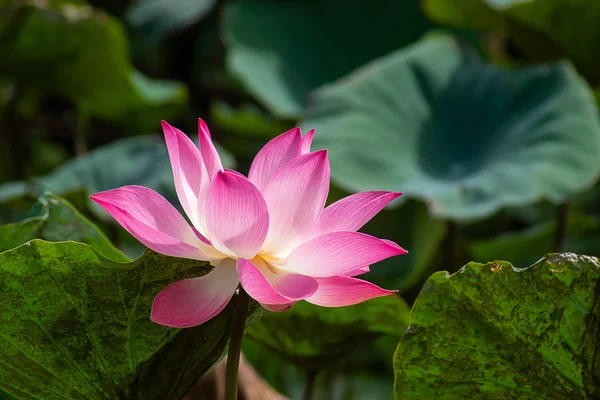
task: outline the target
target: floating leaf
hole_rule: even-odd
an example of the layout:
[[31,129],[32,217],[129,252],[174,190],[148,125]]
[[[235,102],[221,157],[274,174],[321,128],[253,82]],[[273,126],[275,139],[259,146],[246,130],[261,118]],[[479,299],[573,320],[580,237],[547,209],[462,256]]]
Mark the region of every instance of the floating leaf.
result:
[[6,34],[0,37],[0,49],[3,55],[0,65],[0,71],[14,76],[27,84],[36,86],[48,93],[61,96],[73,102],[81,112],[88,113],[106,120],[137,127],[142,130],[151,128],[157,119],[173,117],[187,101],[187,88],[178,82],[149,79],[132,68],[129,58],[126,33],[117,19],[87,5],[63,0],[50,2],[29,2],[17,6]]
[[347,356],[349,352],[381,335],[388,334],[400,337],[408,325],[409,317],[409,308],[399,296],[386,296],[352,306],[336,308],[319,307],[306,302],[298,302],[288,311],[281,313],[266,313],[261,319],[248,333],[249,337],[283,357],[307,368],[318,368]]
[[495,262],[486,265],[471,263],[450,277],[444,272],[435,273],[424,287],[411,312],[411,324],[399,345],[394,358],[396,375],[395,390],[397,399],[422,398],[434,398],[442,394],[445,399],[591,399],[600,397],[600,360],[597,356],[600,334],[600,263],[596,258],[565,253],[548,256],[527,269],[514,269],[509,263]]
[[337,79],[368,61],[407,44],[418,38],[429,26],[421,11],[417,1],[380,0],[375,7],[364,7],[362,0],[307,0],[295,0],[283,2],[269,2],[258,0],[237,0],[227,4],[225,12],[224,38],[229,47],[227,62],[228,69],[242,80],[252,94],[272,112],[279,116],[294,118],[302,113],[309,91],[327,82]]
[[105,257],[115,261],[125,262],[129,260],[120,251],[115,248],[100,230],[76,210],[73,206],[63,199],[49,193],[47,193],[39,199],[38,207],[39,211],[36,216],[27,219],[22,222],[0,225],[0,252],[14,248],[28,241],[35,239],[41,239],[54,242],[70,240],[88,244]]
[[585,0],[431,0],[423,0],[424,9],[431,18],[442,23],[446,23],[459,27],[501,32],[510,38],[525,55],[528,59],[540,61],[555,60],[562,58],[570,58],[582,74],[594,85],[600,84],[600,73],[597,67],[600,62],[600,56],[594,51],[590,51],[590,43],[598,43],[600,39],[600,28],[596,22],[600,17],[600,2]]
[[196,22],[202,18],[214,7],[216,0],[182,0],[175,2],[168,0],[137,0],[130,5],[126,13],[125,19],[136,29],[144,31],[152,38],[159,39],[172,32],[186,27]]
[[329,149],[333,180],[342,187],[351,191],[374,190],[397,190],[406,193],[403,197],[425,199],[434,215],[455,219],[470,219],[488,216],[502,207],[526,205],[544,198],[557,202],[593,183],[600,170],[600,123],[591,90],[569,65],[562,63],[515,70],[504,70],[485,63],[469,49],[447,36],[435,36],[376,61],[334,84],[325,86],[316,92],[304,126],[316,128],[320,135],[315,136],[315,147]]
[[[151,303],[158,292],[175,280],[202,275],[210,270],[208,263],[167,257],[148,251],[138,260],[128,263],[116,263],[101,256],[88,245],[72,242],[51,243],[35,240],[0,254],[0,374],[0,388],[21,399],[67,400],[72,399],[120,399],[177,400],[183,398],[192,385],[223,356],[228,340],[232,309],[231,305],[215,318],[198,327],[180,330],[160,326],[149,320]],[[250,322],[256,318],[258,307],[253,305]]]

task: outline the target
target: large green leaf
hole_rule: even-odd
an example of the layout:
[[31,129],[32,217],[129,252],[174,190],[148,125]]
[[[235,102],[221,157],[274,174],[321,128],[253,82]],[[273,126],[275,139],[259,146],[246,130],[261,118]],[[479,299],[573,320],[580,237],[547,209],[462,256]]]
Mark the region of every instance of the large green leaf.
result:
[[135,0],[129,7],[126,13],[126,19],[131,25],[137,29],[145,31],[151,37],[158,39],[172,32],[186,27],[196,22],[206,15],[215,6],[216,0],[182,0],[175,2],[168,0]]
[[581,73],[594,85],[600,84],[600,73],[598,67],[600,56],[590,49],[591,44],[600,42],[600,27],[596,22],[600,17],[600,3],[596,1],[581,0],[424,0],[423,5],[428,15],[437,21],[460,27],[502,32],[510,38],[530,60],[544,60],[568,57],[573,61]]
[[[181,399],[195,382],[217,362],[224,353],[228,339],[232,310],[231,305],[215,318],[196,328],[177,330],[154,324],[149,319],[151,304],[157,293],[171,282],[184,278],[203,275],[211,269],[207,263],[164,256],[148,251],[138,260],[128,263],[116,263],[101,256],[88,245],[72,242],[52,243],[36,240],[0,254],[0,388],[21,399],[103,399]],[[251,322],[258,316],[255,304],[251,313]]]
[[548,256],[527,269],[514,269],[509,263],[496,262],[485,265],[470,263],[451,277],[442,271],[433,275],[424,287],[411,312],[411,324],[399,345],[395,357],[396,382],[395,383],[396,399],[433,398],[442,393],[444,399],[594,399],[600,397],[600,290],[600,263],[597,258],[566,253]]
[[504,206],[518,206],[534,202],[544,197],[556,203],[591,184],[600,171],[600,123],[591,90],[569,65],[562,63],[515,70],[504,70],[485,63],[469,49],[448,36],[436,36],[374,62],[336,83],[325,86],[316,92],[304,126],[316,128],[320,135],[315,136],[315,147],[329,149],[333,180],[341,186],[352,191],[371,190],[399,190],[406,194],[402,197],[424,199],[434,214],[455,219],[467,219],[487,216]]
[[21,222],[0,225],[0,252],[14,248],[28,241],[35,239],[42,239],[53,242],[69,240],[88,244],[105,257],[115,261],[129,261],[125,255],[115,248],[100,230],[76,210],[73,206],[63,199],[49,193],[39,198],[38,209],[36,215]]
[[[70,192],[82,190],[89,194],[96,192],[133,184],[149,187],[159,192],[177,206],[178,202],[174,186],[171,168],[165,143],[159,137],[151,136],[142,136],[122,139],[106,146],[97,149],[83,156],[74,159],[66,163],[48,175],[40,178],[28,188],[25,184],[11,183],[0,185],[0,202],[4,202],[21,195],[26,190],[34,194],[39,195],[47,191],[60,195]],[[227,152],[218,147],[224,166],[229,168],[233,167],[235,161]],[[101,208],[94,205],[90,202],[93,210],[103,215]]]
[[340,77],[368,61],[407,44],[419,37],[429,26],[420,9],[417,1],[379,0],[365,8],[363,0],[295,0],[283,2],[255,0],[237,0],[228,4],[225,11],[224,39],[229,47],[227,67],[244,82],[250,92],[272,112],[279,116],[294,117],[302,113],[310,90]]
[[386,296],[352,306],[336,308],[319,307],[306,302],[299,302],[286,312],[280,313],[265,313],[261,319],[248,333],[250,338],[296,364],[309,369],[318,369],[337,362],[352,351],[379,336],[387,334],[400,337],[408,325],[409,317],[409,308],[399,296]]
[[48,93],[61,96],[73,102],[81,113],[90,114],[108,120],[143,129],[150,129],[156,119],[173,117],[187,101],[187,90],[181,83],[149,79],[133,68],[129,60],[126,34],[120,22],[115,18],[84,4],[61,0],[50,2],[13,2],[15,9],[6,33],[0,36],[0,46],[3,56],[0,62],[0,71],[16,77],[22,82],[36,86]]

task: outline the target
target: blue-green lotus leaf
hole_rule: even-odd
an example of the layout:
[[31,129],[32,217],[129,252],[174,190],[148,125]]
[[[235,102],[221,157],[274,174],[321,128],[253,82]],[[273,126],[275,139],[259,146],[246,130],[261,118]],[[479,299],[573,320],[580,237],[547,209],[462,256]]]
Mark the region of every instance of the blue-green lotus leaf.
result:
[[430,25],[420,9],[418,1],[379,0],[376,7],[365,7],[363,0],[292,0],[284,1],[236,0],[228,3],[225,9],[224,28],[224,39],[228,47],[227,68],[243,82],[250,93],[274,114],[285,117],[295,117],[302,114],[310,90],[341,77],[363,64],[388,52],[411,43],[426,31]]
[[513,70],[505,70],[486,63],[476,54],[451,37],[435,36],[373,62],[336,83],[327,85],[316,91],[304,127],[316,127],[315,147],[329,149],[333,180],[344,188],[352,191],[371,190],[399,190],[409,197],[424,199],[435,215],[462,220],[488,216],[504,206],[521,206],[544,198],[558,202],[591,184],[600,170],[600,122],[591,90],[568,63],[559,63]]

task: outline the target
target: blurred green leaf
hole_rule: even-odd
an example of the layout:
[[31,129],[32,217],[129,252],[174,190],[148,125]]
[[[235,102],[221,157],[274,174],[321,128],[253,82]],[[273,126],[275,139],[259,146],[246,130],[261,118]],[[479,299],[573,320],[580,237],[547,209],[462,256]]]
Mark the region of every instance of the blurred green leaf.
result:
[[[556,233],[557,225],[556,221],[548,221],[518,232],[505,233],[489,239],[472,241],[469,246],[469,251],[473,260],[479,262],[504,259],[508,260],[514,265],[521,267],[528,266],[553,249]],[[600,224],[595,217],[577,214],[572,214],[568,220],[567,240],[565,246],[565,251],[584,251],[578,242],[581,237],[589,240],[589,233],[599,228]],[[585,254],[595,255],[600,249],[589,245]]]
[[362,344],[368,343],[377,337],[386,334],[401,337],[409,322],[409,308],[400,297],[392,295],[371,300],[352,306],[333,308],[319,307],[306,302],[298,302],[288,311],[281,313],[265,313],[261,319],[248,333],[249,337],[283,357],[307,369],[320,369],[338,361]]
[[49,193],[39,198],[38,209],[36,215],[18,223],[0,225],[0,252],[14,248],[28,241],[35,239],[42,239],[53,242],[66,241],[74,241],[88,244],[105,257],[115,261],[123,262],[130,261],[120,251],[116,249],[100,230],[76,210],[73,206],[63,199]]
[[484,0],[456,0],[452,1],[442,0],[421,0],[423,10],[427,16],[433,20],[441,23],[450,24],[454,26],[466,28],[467,27],[482,30],[489,30],[504,33],[507,29],[505,20],[499,16],[497,12]]
[[396,377],[395,387],[396,399],[434,398],[442,392],[444,399],[594,399],[600,396],[600,379],[597,353],[600,335],[600,262],[596,258],[565,253],[561,255],[550,255],[527,269],[514,269],[509,263],[496,262],[485,265],[472,263],[450,276],[443,272],[435,273],[424,287],[411,312],[411,324],[399,345],[394,358]]
[[26,182],[17,181],[13,182],[10,182],[0,185],[0,202],[5,202],[15,198],[21,197],[26,195],[29,193],[30,189],[29,185]]
[[[0,254],[0,305],[4,311],[0,315],[0,387],[20,399],[64,400],[69,399],[115,399],[179,400],[224,354],[229,336],[232,306],[208,322],[192,329],[178,330],[158,325],[149,320],[151,304],[157,293],[174,280],[206,274],[210,269],[208,263],[163,256],[149,251],[139,260],[121,264],[104,258],[87,245],[73,242],[52,243],[36,240]],[[260,306],[253,304],[249,324],[257,318]]]
[[130,184],[134,184],[149,187],[167,196],[170,201],[176,202],[176,197],[170,163],[165,143],[157,136],[142,136],[122,139],[95,150],[85,155],[71,160],[48,175],[39,179],[35,184],[39,192],[49,191],[58,194],[84,189],[89,194]]
[[35,203],[35,197],[31,196],[32,192],[32,188],[26,182],[17,181],[11,182],[0,184],[0,224],[8,223],[23,220],[31,208]]
[[[157,191],[167,198],[175,205],[179,204],[176,195],[170,163],[166,146],[163,140],[156,136],[140,136],[122,139],[111,144],[97,149],[83,156],[71,160],[61,166],[50,174],[35,181],[29,191],[37,195],[49,191],[58,195],[82,190],[89,194],[126,185],[142,185]],[[0,185],[0,202],[8,201],[15,196],[20,196],[27,187],[24,183],[15,182]],[[218,147],[224,166],[230,168],[234,166],[234,160],[228,153]],[[105,215],[101,208],[90,201],[91,209],[100,215]]]
[[143,31],[150,37],[155,39],[159,39],[172,32],[189,26],[201,19],[214,7],[216,0],[180,0],[175,2],[168,0],[136,0],[131,4],[126,12],[125,18],[128,23],[136,29]]
[[321,134],[315,136],[315,148],[328,148],[332,167],[332,180],[349,191],[376,190],[397,190],[405,193],[404,198],[425,199],[433,215],[462,220],[486,217],[502,207],[526,205],[544,198],[557,202],[590,185],[596,178],[600,169],[600,123],[591,90],[569,65],[562,63],[515,70],[505,70],[486,64],[469,49],[448,36],[436,36],[371,63],[337,83],[325,86],[317,91],[303,126],[316,128]]
[[590,51],[590,44],[600,42],[600,26],[596,23],[600,17],[600,2],[584,0],[423,0],[424,9],[431,18],[442,23],[446,23],[459,27],[501,32],[511,39],[530,60],[539,61],[556,60],[562,58],[570,58],[581,73],[594,85],[600,84],[600,73],[598,67],[600,56],[594,51]]
[[272,112],[278,116],[294,118],[302,114],[309,91],[325,83],[335,80],[368,61],[416,40],[429,26],[416,1],[378,0],[365,8],[363,0],[294,0],[282,2],[254,0],[237,0],[226,4],[224,26],[224,39],[229,48],[226,65],[230,71],[241,79],[251,93]]
[[0,73],[12,75],[24,83],[38,87],[47,93],[61,96],[73,102],[81,112],[89,113],[102,119],[145,130],[151,128],[157,119],[168,119],[180,111],[187,101],[187,89],[181,83],[149,79],[133,68],[129,60],[127,36],[119,20],[90,6],[61,0],[50,2],[13,3],[17,9],[11,19],[7,32],[0,37],[0,50],[3,56],[0,62]]

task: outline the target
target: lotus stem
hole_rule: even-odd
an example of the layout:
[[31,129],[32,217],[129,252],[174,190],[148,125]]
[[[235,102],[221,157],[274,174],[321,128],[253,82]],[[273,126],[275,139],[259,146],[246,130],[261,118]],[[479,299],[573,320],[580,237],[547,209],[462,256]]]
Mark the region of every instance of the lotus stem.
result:
[[240,286],[233,318],[232,327],[228,353],[226,373],[226,381],[225,400],[237,400],[238,390],[238,381],[240,357],[242,346],[242,342],[249,305],[250,298],[241,286]]

